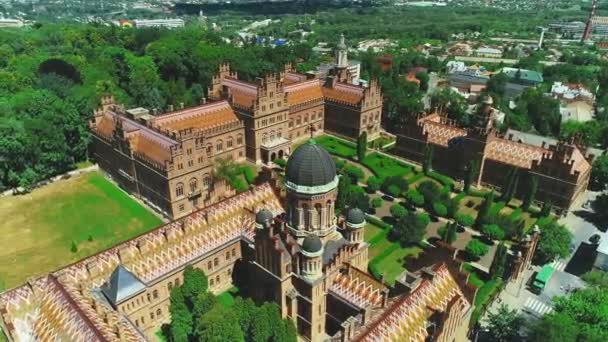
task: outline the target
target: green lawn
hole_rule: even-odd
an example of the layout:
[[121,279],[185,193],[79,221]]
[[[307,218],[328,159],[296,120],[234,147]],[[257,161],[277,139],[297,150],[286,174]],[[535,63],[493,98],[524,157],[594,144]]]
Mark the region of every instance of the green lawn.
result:
[[387,177],[394,176],[398,176],[400,177],[409,175],[412,171],[411,167],[393,158],[388,157],[375,152],[366,156],[362,164],[369,168],[375,175],[382,179]]
[[357,155],[356,148],[356,144],[348,142],[329,136],[321,136],[316,138],[315,137],[315,141],[321,145],[330,153],[337,156],[344,158],[351,158]]
[[[8,288],[21,284],[31,277],[48,272],[148,231],[162,223],[160,219],[104,178],[102,174],[95,172],[78,176],[51,184],[36,190],[29,194],[15,197],[5,197],[0,199],[0,230],[3,234],[3,247],[0,253],[0,277]],[[72,241],[76,242],[78,250],[75,254],[70,251]]]

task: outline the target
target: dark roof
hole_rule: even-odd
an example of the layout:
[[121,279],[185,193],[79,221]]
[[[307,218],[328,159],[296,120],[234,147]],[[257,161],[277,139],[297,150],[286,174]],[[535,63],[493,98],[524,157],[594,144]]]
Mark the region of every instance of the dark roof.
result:
[[347,213],[346,220],[348,223],[355,224],[360,224],[364,222],[365,220],[365,214],[360,209],[356,208],[350,208]]
[[255,221],[256,223],[261,225],[265,225],[270,222],[274,219],[274,215],[268,210],[264,208],[259,211],[256,215]]
[[101,290],[113,306],[115,306],[123,301],[144,290],[146,287],[134,274],[129,271],[122,265],[118,265],[111,275],[109,280],[101,286]]
[[302,249],[306,252],[310,253],[314,253],[318,252],[322,249],[323,245],[321,240],[317,235],[311,234],[304,239],[304,240],[302,244]]
[[331,262],[334,258],[340,248],[345,245],[349,242],[343,238],[339,238],[341,239],[327,241],[325,245],[322,258],[323,260],[323,264],[325,265]]
[[312,139],[308,143],[304,144],[297,148],[289,158],[286,168],[286,180],[294,184],[301,186],[319,186],[331,183],[336,178],[336,169],[335,164],[328,152]]

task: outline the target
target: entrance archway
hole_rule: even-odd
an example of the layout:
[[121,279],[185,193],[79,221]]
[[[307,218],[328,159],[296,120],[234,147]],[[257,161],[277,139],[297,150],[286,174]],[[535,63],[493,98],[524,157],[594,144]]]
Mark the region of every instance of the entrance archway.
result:
[[283,150],[279,150],[278,155],[278,156],[281,160],[282,158],[283,160],[284,154]]
[[276,158],[276,154],[274,151],[271,155],[271,157],[270,161],[274,161]]

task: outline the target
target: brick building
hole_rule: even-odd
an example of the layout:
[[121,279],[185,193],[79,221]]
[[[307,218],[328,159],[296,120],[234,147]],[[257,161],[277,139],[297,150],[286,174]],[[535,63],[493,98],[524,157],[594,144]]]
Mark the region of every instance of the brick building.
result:
[[169,322],[170,289],[183,283],[183,270],[188,264],[200,269],[207,275],[210,291],[217,293],[227,290],[236,282],[247,282],[255,300],[277,302],[283,317],[293,319],[300,338],[306,341],[381,341],[412,340],[461,341],[466,334],[476,291],[450,259],[434,263],[416,273],[404,273],[391,288],[367,274],[368,246],[364,241],[365,217],[362,211],[352,207],[343,219],[334,216],[338,177],[331,156],[318,145],[307,143],[296,149],[288,163],[286,173],[286,196],[280,196],[278,190],[265,183],[104,251],[0,294],[0,324],[10,341],[138,341],[155,340],[161,325]]
[[586,190],[590,179],[591,165],[594,155],[573,143],[561,141],[551,145],[544,143],[538,146],[516,139],[514,134],[501,135],[493,128],[495,123],[492,109],[488,104],[475,119],[478,125],[469,129],[459,127],[452,121],[437,113],[423,116],[402,129],[397,135],[395,153],[415,162],[422,163],[426,147],[433,145],[433,167],[457,179],[462,179],[471,159],[479,162],[479,171],[476,184],[500,189],[505,185],[508,173],[513,167],[519,171],[520,179],[516,196],[522,195],[528,184],[526,177],[535,176],[538,180],[537,201],[551,201],[555,208],[566,210],[581,197],[580,195]]
[[206,206],[231,193],[222,182],[213,180],[213,163],[218,158],[227,158],[237,161],[245,161],[245,132],[243,122],[238,119],[231,106],[226,101],[221,101],[153,116],[144,109],[127,110],[115,103],[113,97],[103,97],[101,106],[95,113],[90,125],[93,138],[93,157],[105,171],[123,188],[132,194],[145,200],[148,204],[170,217],[180,217],[189,214],[198,207]]

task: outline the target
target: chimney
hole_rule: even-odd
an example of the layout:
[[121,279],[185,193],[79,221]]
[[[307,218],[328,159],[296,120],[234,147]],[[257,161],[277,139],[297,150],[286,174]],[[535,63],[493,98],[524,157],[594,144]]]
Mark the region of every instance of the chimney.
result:
[[205,97],[202,97],[201,100],[201,104],[204,105],[206,104],[207,100]]
[[168,107],[168,111],[171,112],[175,111],[174,110],[174,107],[171,103]]
[[179,109],[184,109],[185,107],[184,102],[180,102],[179,107],[181,108]]

